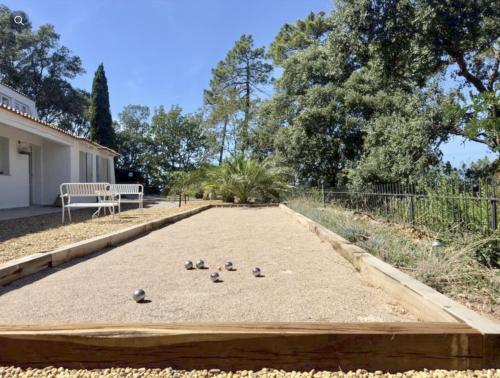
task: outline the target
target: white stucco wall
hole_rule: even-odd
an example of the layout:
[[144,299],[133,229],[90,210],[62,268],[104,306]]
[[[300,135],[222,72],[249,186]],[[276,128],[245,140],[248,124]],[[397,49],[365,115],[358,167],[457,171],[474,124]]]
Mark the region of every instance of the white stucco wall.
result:
[[0,136],[5,137],[9,140],[9,175],[0,175],[0,208],[26,207],[30,205],[29,168],[29,156],[17,153],[18,141],[30,144],[38,153],[34,153],[33,183],[38,189],[33,198],[34,204],[49,205],[53,204],[59,192],[59,183],[70,180],[70,146],[59,144],[30,133],[13,128],[0,123]]
[[85,143],[79,142],[76,147],[72,153],[73,160],[72,169],[72,180],[76,182],[80,181],[80,152],[88,153],[92,154],[92,170],[93,174],[91,182],[97,182],[98,177],[97,170],[97,161],[96,157],[98,156],[102,159],[108,159],[108,168],[109,178],[107,181],[111,183],[115,183],[114,156],[108,152],[104,150],[89,145]]
[[28,206],[29,202],[28,155],[21,155],[17,153],[17,143],[20,133],[13,129],[5,127],[4,125],[0,124],[0,136],[8,138],[9,150],[9,175],[0,175],[0,208],[8,208]]
[[32,147],[34,160],[38,159],[33,167],[34,176],[32,178],[34,184],[38,189],[33,197],[33,204],[53,205],[57,199],[60,184],[64,182],[79,182],[79,155],[80,151],[93,153],[93,182],[97,179],[96,168],[96,154],[109,160],[109,183],[115,183],[113,154],[92,145],[43,126],[7,111],[0,109],[0,136],[8,138],[9,144],[9,175],[0,175],[0,209],[5,208],[24,207],[30,205],[29,168],[29,156],[17,153],[18,141],[27,143]]
[[[36,106],[34,101],[28,97],[27,97],[0,83],[0,98],[2,95],[8,98],[9,103],[8,105],[12,108],[16,108],[16,102],[23,104],[29,107],[29,114],[36,118],[38,117],[37,112]],[[1,102],[1,97],[0,100]]]
[[51,142],[45,142],[43,146],[43,175],[42,179],[43,187],[43,205],[54,205],[60,193],[60,184],[64,182],[71,182],[71,147],[58,145]]

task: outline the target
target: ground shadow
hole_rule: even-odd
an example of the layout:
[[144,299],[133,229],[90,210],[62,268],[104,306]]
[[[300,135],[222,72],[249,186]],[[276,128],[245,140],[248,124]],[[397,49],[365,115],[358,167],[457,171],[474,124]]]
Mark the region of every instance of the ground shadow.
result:
[[[54,230],[67,225],[79,223],[91,220],[95,209],[77,209],[71,211],[72,220],[70,223],[66,212],[66,220],[64,224],[61,221],[61,212],[42,214],[30,217],[20,218],[0,221],[0,242],[23,236],[48,230]],[[137,205],[130,204],[122,205],[122,211],[121,216],[115,215],[115,220],[109,219],[111,223],[120,222],[120,216],[122,219],[132,219],[140,217],[125,213],[128,211],[137,209]],[[153,206],[153,203],[143,207],[146,208]]]
[[108,252],[125,244],[134,241],[146,235],[142,234],[135,237],[131,238],[116,245],[112,247],[105,248],[86,256],[73,259],[67,262],[56,267],[50,267],[38,272],[17,280],[0,288],[0,296],[1,296],[11,291],[19,289],[27,285],[29,285],[39,280],[49,276],[61,270],[68,268],[85,261],[99,256]]

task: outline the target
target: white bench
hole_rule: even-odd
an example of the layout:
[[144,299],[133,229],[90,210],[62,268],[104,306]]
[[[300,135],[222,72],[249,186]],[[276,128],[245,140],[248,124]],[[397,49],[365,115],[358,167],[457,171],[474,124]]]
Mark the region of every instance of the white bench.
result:
[[[60,185],[62,209],[62,223],[64,223],[65,215],[65,211],[67,208],[69,220],[71,221],[71,208],[97,208],[97,211],[91,216],[93,217],[100,214],[100,210],[108,208],[114,217],[116,205],[120,209],[120,194],[109,190],[110,183],[64,183]],[[81,198],[93,198],[96,202],[82,202]],[[79,202],[75,199],[80,199],[80,202]]]
[[[112,192],[119,193],[120,197],[119,211],[121,211],[121,203],[135,203],[139,204],[139,208],[141,209],[143,208],[143,204],[144,190],[143,185],[139,184],[108,184],[108,190]],[[135,198],[125,198],[122,196],[138,196]]]

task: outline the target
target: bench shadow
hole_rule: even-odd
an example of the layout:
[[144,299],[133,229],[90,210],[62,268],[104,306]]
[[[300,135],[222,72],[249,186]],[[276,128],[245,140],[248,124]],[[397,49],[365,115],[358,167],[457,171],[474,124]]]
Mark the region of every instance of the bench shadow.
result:
[[[42,214],[34,216],[0,221],[0,243],[15,238],[48,230],[55,230],[67,225],[81,223],[87,221],[92,220],[92,215],[96,209],[76,209],[71,211],[72,219],[70,223],[67,216],[65,224],[61,223],[61,211],[54,213]],[[123,204],[121,215],[115,215],[116,219],[109,218],[109,222],[114,223],[119,223],[121,219],[137,219],[141,214],[127,214],[128,211],[138,209],[137,204]],[[150,208],[163,201],[148,201],[144,201],[144,209]]]

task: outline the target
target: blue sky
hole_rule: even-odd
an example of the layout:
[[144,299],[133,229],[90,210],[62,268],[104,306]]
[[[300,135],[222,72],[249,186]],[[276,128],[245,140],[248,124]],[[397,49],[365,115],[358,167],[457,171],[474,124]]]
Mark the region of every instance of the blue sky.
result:
[[[109,85],[112,112],[114,117],[128,104],[139,104],[151,106],[179,104],[185,111],[195,111],[202,103],[203,88],[207,88],[212,69],[224,56],[242,34],[253,34],[257,46],[268,46],[283,24],[305,17],[309,11],[332,11],[332,0],[121,0],[0,0],[4,4],[13,10],[24,10],[29,16],[34,27],[47,23],[53,24],[61,36],[61,43],[81,57],[87,73],[75,79],[74,84],[78,87],[90,90],[94,71],[100,63],[104,63]],[[456,138],[442,148],[446,159],[455,165],[476,160],[488,154],[488,149],[476,143],[466,143]]]

